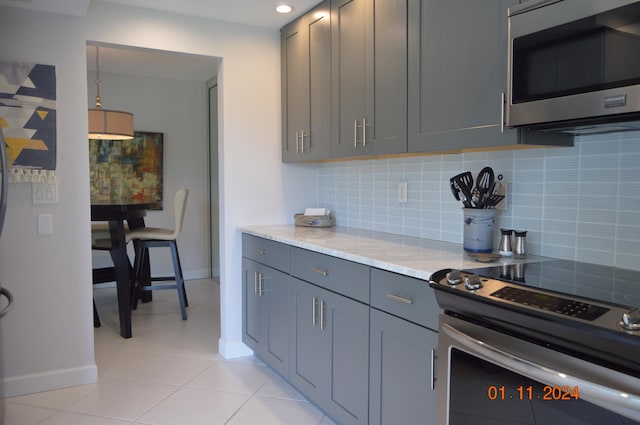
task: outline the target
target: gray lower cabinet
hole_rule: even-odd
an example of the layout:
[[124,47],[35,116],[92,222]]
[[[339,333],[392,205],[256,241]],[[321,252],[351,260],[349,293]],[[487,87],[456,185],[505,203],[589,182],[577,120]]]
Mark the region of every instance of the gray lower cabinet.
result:
[[435,424],[436,398],[434,372],[439,309],[433,289],[425,281],[309,250],[250,235],[243,233],[243,341],[263,360],[341,425],[358,425]]
[[290,378],[291,383],[321,407],[340,424],[345,425],[368,424],[369,326],[369,309],[367,305],[319,287],[296,278],[290,277],[293,326],[291,327],[292,355]]
[[433,356],[437,347],[437,333],[429,329],[372,308],[370,318],[371,357],[370,374],[370,425],[420,424],[425,425],[436,425],[436,393],[433,383]]
[[243,260],[243,341],[263,360],[284,377],[288,377],[290,348],[289,343],[290,334],[289,329],[290,320],[289,283],[287,274],[244,257]]
[[433,290],[425,281],[373,268],[371,272],[370,352],[370,425],[414,424],[435,425],[436,415],[435,366],[437,347],[437,332],[439,309]]

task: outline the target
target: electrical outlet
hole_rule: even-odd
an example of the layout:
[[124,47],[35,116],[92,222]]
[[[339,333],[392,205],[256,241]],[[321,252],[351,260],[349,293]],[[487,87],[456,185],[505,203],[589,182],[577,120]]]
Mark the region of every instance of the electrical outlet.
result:
[[401,203],[407,203],[407,189],[408,191],[407,183],[406,181],[402,181],[398,183],[398,202]]

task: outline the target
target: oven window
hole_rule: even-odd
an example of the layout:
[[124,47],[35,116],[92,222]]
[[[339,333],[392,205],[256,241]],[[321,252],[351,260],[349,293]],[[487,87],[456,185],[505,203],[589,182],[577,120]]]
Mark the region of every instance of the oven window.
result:
[[513,44],[513,74],[512,102],[517,103],[640,84],[640,2],[606,12],[606,13],[514,39]]
[[611,412],[580,399],[579,388],[573,387],[562,388],[551,386],[535,381],[454,348],[451,351],[450,376],[449,425],[517,425],[532,424],[547,425],[551,424],[574,425],[640,425],[639,423]]

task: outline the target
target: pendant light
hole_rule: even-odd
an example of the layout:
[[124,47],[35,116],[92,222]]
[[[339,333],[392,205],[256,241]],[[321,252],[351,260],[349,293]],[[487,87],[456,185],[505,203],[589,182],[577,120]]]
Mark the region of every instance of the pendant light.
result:
[[132,139],[134,135],[133,124],[133,114],[126,112],[102,109],[102,103],[100,95],[100,88],[101,84],[99,70],[99,47],[96,45],[96,92],[95,109],[89,109],[88,112],[89,139],[123,140]]

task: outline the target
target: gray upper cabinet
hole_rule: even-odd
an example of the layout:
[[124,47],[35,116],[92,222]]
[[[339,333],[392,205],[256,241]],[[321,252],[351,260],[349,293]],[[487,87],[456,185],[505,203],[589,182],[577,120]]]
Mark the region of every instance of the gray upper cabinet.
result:
[[329,159],[331,144],[331,44],[330,1],[326,0],[310,12],[281,30],[282,76],[282,149],[283,161],[290,162]]
[[408,40],[409,50],[408,87],[409,99],[408,118],[409,152],[445,151],[449,150],[483,148],[512,145],[520,143],[571,145],[571,138],[504,128],[504,94],[506,90],[507,72],[507,8],[519,3],[519,0],[496,0],[487,2],[474,0],[409,0],[409,25]]
[[332,115],[333,134],[332,157],[380,155],[406,152],[407,67],[407,0],[335,0],[331,4],[332,38]]

